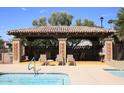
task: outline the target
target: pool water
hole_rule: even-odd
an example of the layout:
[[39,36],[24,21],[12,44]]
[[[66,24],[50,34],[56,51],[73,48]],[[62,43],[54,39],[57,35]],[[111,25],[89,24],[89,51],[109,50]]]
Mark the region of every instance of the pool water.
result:
[[52,74],[53,73],[49,74],[51,73],[43,74],[44,73],[40,74],[36,74],[36,75],[32,73],[33,74],[29,73],[31,74],[23,74],[25,73],[21,74],[17,74],[17,73],[15,74],[1,74],[0,77],[0,85],[66,85],[70,84],[69,76],[66,74],[59,74],[61,73],[55,74],[56,73]]
[[115,70],[109,69],[111,70],[104,70],[115,76],[122,77],[124,78],[124,70],[120,70],[116,69],[117,70],[113,69]]

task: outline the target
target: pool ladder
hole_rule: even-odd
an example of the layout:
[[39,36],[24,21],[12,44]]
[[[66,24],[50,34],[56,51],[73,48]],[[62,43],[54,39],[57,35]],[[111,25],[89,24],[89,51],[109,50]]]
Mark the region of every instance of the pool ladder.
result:
[[[33,68],[34,74],[35,75],[37,75],[39,73],[37,72],[41,70],[39,68],[37,71],[36,66],[35,57],[33,57],[29,63],[28,66],[28,70],[32,70]],[[34,63],[33,65],[32,67],[32,63]]]

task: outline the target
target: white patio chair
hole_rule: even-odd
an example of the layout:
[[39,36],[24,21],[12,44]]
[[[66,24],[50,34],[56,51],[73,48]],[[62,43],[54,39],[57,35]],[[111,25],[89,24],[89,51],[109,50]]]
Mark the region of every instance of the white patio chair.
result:
[[68,56],[67,54],[67,62],[71,64],[68,65],[76,65],[75,59],[74,59],[73,55],[69,54]]
[[46,54],[41,54],[39,60],[41,63],[42,61],[44,65],[48,65]]
[[57,55],[56,61],[59,62],[59,65],[65,65],[62,55]]

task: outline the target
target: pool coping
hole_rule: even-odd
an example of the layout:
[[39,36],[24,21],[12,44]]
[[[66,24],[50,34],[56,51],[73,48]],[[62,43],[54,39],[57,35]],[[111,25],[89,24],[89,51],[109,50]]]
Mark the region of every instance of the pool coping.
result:
[[[96,64],[90,65],[88,65],[84,64],[86,65],[76,66],[42,66],[40,71],[38,72],[41,73],[67,73],[65,74],[69,75],[71,85],[82,85],[82,84],[88,85],[92,85],[96,84],[94,85],[108,84],[106,85],[111,84],[124,84],[124,78],[121,78],[113,76],[106,71],[103,70],[106,69],[113,69],[113,67],[111,67],[105,64],[106,65],[99,65],[101,64],[94,65]],[[27,70],[27,65],[22,65],[16,64],[18,65],[0,65],[0,72],[9,73],[31,73],[34,71],[30,70],[32,71]]]

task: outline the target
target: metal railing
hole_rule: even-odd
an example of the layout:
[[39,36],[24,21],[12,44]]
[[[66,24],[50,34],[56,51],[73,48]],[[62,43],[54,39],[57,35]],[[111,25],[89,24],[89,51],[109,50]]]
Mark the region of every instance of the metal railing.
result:
[[[32,70],[33,68],[34,75],[38,75],[39,73],[37,72],[41,70],[40,69],[36,69],[36,64],[35,57],[33,57],[29,63],[28,66],[28,70]],[[32,64],[33,62],[33,66]]]

